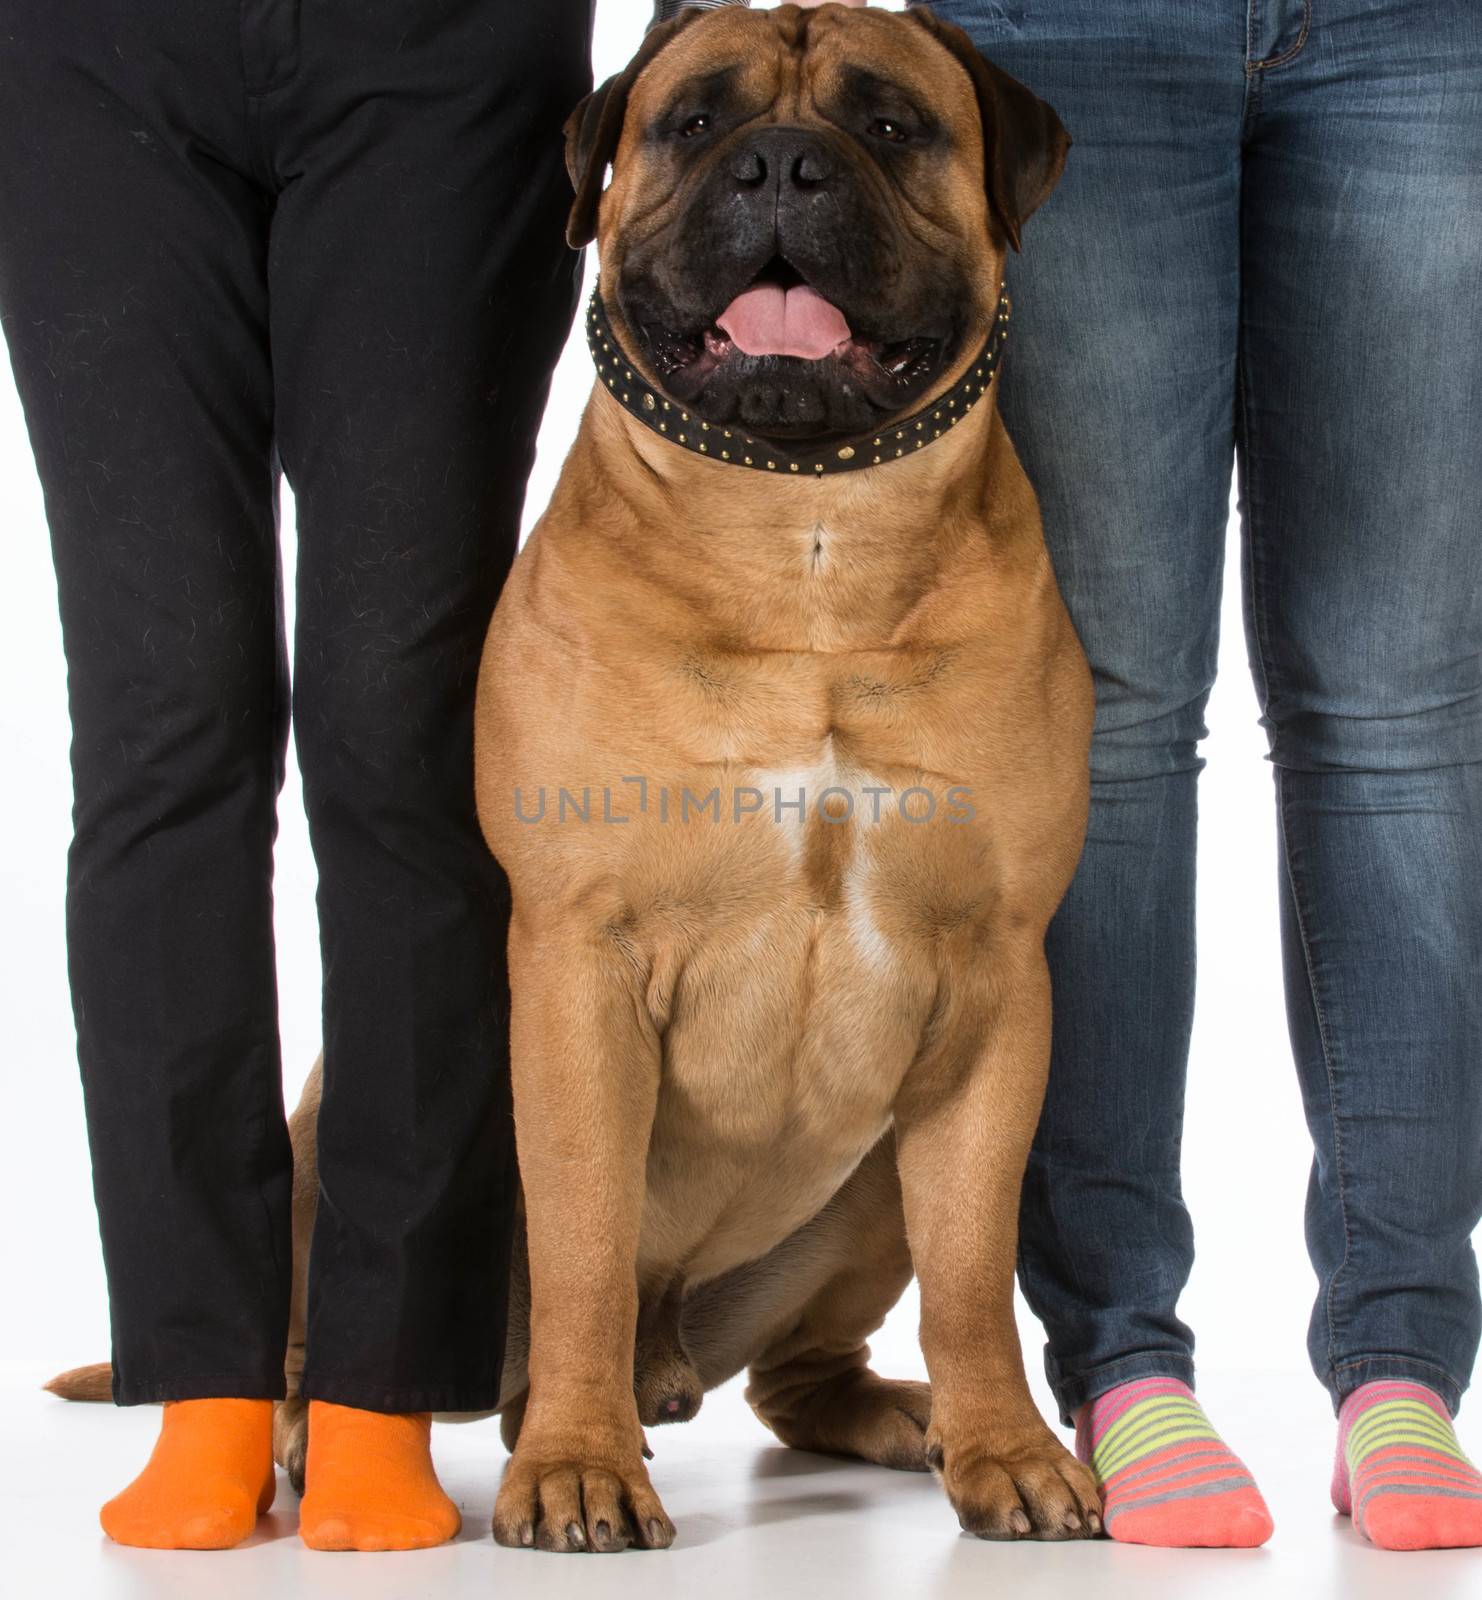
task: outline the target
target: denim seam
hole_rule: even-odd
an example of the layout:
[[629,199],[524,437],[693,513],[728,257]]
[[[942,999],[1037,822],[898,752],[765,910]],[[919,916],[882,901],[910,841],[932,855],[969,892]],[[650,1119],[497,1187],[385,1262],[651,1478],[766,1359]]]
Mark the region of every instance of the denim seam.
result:
[[1238,448],[1246,489],[1246,525],[1244,533],[1248,566],[1246,597],[1256,647],[1254,667],[1259,671],[1260,683],[1256,686],[1263,720],[1269,716],[1271,693],[1271,653],[1266,625],[1266,612],[1262,601],[1264,585],[1260,567],[1259,543],[1256,537],[1257,499],[1256,473],[1251,442],[1254,430],[1244,346],[1244,329],[1242,325],[1237,334],[1237,364]]
[[1406,1354],[1375,1353],[1334,1364],[1332,1370],[1335,1374],[1375,1363],[1390,1361],[1424,1368],[1442,1377],[1450,1384],[1457,1384],[1454,1375],[1447,1369],[1434,1362]]
[[[1289,892],[1291,896],[1324,1066],[1337,1181],[1339,1214],[1344,1234],[1344,1252],[1322,1296],[1328,1335],[1327,1362],[1331,1373],[1337,1341],[1334,1307],[1336,1288],[1351,1262],[1352,1236],[1347,1200],[1343,1145],[1330,1030],[1317,983],[1305,913],[1292,851],[1283,772],[1274,767],[1277,813]],[[1262,681],[1263,715],[1268,711],[1271,684],[1270,653],[1266,610],[1260,599],[1264,588],[1257,531],[1258,509],[1256,454],[1253,448],[1254,424],[1242,327],[1238,386],[1244,469],[1248,488],[1246,535],[1249,561],[1248,603],[1254,625],[1252,629]]]
[[1327,1359],[1330,1372],[1333,1368],[1337,1339],[1334,1305],[1337,1287],[1350,1263],[1352,1248],[1352,1233],[1348,1211],[1343,1143],[1329,1026],[1320,996],[1311,954],[1306,918],[1291,850],[1283,776],[1278,770],[1276,777],[1279,818],[1288,879],[1318,1033],[1327,1084],[1340,1217],[1344,1234],[1344,1252],[1324,1292],[1324,1310],[1328,1331]]
[[1283,53],[1254,62],[1246,61],[1245,72],[1249,76],[1259,72],[1276,69],[1289,63],[1302,51],[1308,38],[1310,30],[1312,6],[1311,0],[1304,0],[1304,16],[1296,41]]
[[1161,1351],[1144,1351],[1114,1357],[1073,1372],[1062,1371],[1057,1362],[1055,1370],[1046,1372],[1063,1425],[1071,1426],[1080,1407],[1124,1384],[1148,1377],[1170,1377],[1194,1387],[1195,1369],[1192,1355]]
[[1399,1372],[1405,1380],[1421,1382],[1438,1393],[1453,1417],[1457,1414],[1468,1385],[1449,1370],[1433,1362],[1415,1356],[1391,1353],[1379,1353],[1355,1358],[1333,1366],[1326,1384],[1337,1412],[1342,1403],[1361,1383],[1346,1389],[1339,1376],[1366,1368],[1379,1369],[1377,1375],[1364,1381],[1371,1382],[1392,1380]]

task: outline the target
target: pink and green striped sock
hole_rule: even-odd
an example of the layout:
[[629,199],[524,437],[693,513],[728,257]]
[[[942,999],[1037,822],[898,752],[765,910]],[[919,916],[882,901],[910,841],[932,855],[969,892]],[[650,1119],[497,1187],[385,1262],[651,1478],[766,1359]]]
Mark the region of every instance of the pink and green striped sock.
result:
[[1438,1394],[1422,1384],[1401,1380],[1380,1380],[1363,1385],[1345,1398],[1339,1411],[1339,1433],[1332,1488],[1333,1503],[1340,1513],[1351,1515],[1358,1531],[1374,1544],[1393,1551],[1482,1546],[1482,1475],[1461,1450],[1447,1407]]
[[1095,1399],[1077,1413],[1077,1456],[1092,1467],[1102,1491],[1105,1528],[1110,1537],[1123,1542],[1166,1547],[1251,1547],[1263,1544],[1273,1532],[1270,1513],[1246,1466],[1223,1443],[1187,1385],[1173,1378],[1153,1377],[1126,1383]]

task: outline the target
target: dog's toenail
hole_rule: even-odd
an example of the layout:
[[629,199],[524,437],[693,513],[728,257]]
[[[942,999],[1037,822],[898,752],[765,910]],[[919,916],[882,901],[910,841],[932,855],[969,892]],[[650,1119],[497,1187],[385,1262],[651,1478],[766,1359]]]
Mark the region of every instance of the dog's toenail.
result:
[[1022,1535],[1031,1532],[1031,1523],[1025,1512],[1021,1509],[1017,1509],[1009,1516],[1009,1526],[1016,1533]]
[[569,1542],[579,1547],[584,1546],[586,1541],[584,1532],[580,1525],[573,1521],[566,1525],[566,1534]]
[[534,1526],[528,1523],[523,1525],[520,1530],[520,1541],[523,1546],[533,1546],[535,1541]]

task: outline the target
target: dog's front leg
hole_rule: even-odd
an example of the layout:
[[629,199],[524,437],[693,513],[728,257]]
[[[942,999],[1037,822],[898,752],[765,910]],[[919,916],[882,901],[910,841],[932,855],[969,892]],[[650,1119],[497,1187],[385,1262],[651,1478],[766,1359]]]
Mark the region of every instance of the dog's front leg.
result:
[[511,934],[512,1064],[518,1154],[526,1207],[531,1289],[529,1399],[517,1444],[497,1499],[493,1534],[501,1544],[567,1551],[668,1546],[675,1533],[647,1476],[633,1384],[637,1300],[636,1263],[647,1154],[659,1078],[659,1041],[642,1005],[642,990],[625,942],[603,930],[519,929]]
[[932,1407],[926,1450],[966,1531],[987,1539],[1086,1537],[1098,1527],[1099,1501],[1093,1478],[1059,1443],[1035,1407],[1028,1389],[1012,1306],[1018,1207],[1024,1169],[1041,1104],[1048,1063],[1050,1010],[1048,977],[1041,949],[993,956],[993,989],[972,1029],[978,1038],[970,1058],[922,1063],[908,1078],[896,1109],[898,1151],[910,1246],[920,1283],[922,1344],[931,1379]]

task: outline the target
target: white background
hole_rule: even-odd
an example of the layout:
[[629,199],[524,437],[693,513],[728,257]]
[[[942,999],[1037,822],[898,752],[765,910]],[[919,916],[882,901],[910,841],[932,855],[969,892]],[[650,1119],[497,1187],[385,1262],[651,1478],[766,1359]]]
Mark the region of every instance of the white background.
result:
[[[65,972],[63,894],[70,805],[64,671],[43,507],[18,404],[5,369],[0,369],[0,525],[5,530],[0,588],[0,744],[6,759],[0,831],[0,978],[8,1038],[0,1186],[0,1274],[9,1308],[0,1322],[0,1363],[28,1384],[61,1367],[107,1356],[107,1319]],[[1202,795],[1198,1006],[1188,1096],[1184,1183],[1197,1228],[1199,1260],[1181,1310],[1198,1331],[1200,1367],[1207,1372],[1305,1371],[1304,1329],[1314,1285],[1302,1243],[1303,1192],[1310,1155],[1286,1039],[1280,984],[1271,778],[1244,658],[1232,527],[1221,678],[1211,706]],[[313,882],[295,771],[282,796],[276,879],[278,949],[285,1084],[290,1105],[319,1045],[319,975]],[[528,524],[547,499],[592,379],[579,325],[558,370],[529,497]],[[595,62],[598,79],[622,65],[634,49],[646,3],[610,0],[600,8]],[[880,1366],[899,1373],[917,1370],[913,1299],[900,1307],[875,1344]],[[1024,1328],[1030,1373],[1040,1370],[1038,1331],[1026,1316]],[[1312,1417],[1320,1420],[1322,1401],[1313,1384]],[[291,581],[291,516],[285,551]]]

